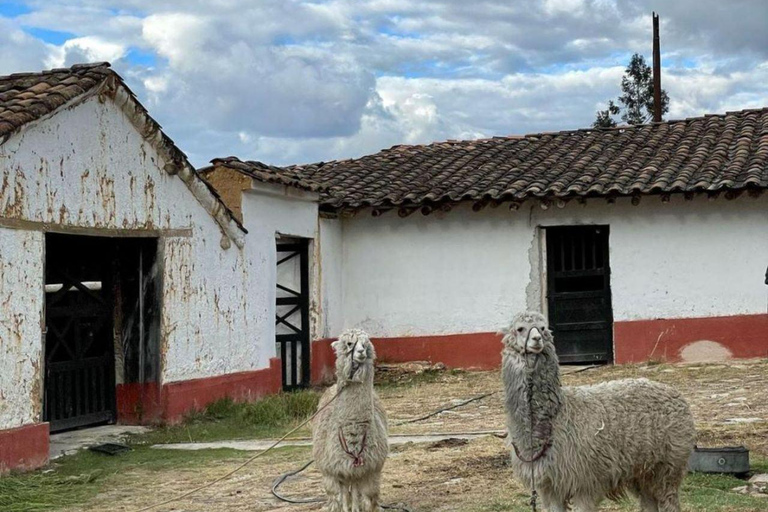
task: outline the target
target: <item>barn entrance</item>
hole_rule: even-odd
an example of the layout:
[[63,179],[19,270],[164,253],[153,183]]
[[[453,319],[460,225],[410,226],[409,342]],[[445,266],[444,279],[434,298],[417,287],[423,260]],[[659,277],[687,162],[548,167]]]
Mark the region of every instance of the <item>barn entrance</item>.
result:
[[44,401],[44,420],[49,422],[52,432],[116,421],[116,384],[130,381],[147,381],[156,378],[158,365],[157,348],[158,308],[155,289],[154,266],[157,244],[156,239],[124,239],[54,234],[46,234],[45,298],[46,310]]
[[560,361],[566,363],[584,363],[611,362],[613,358],[612,349],[613,340],[612,335],[613,324],[610,287],[609,247],[608,242],[609,226],[565,226],[546,228],[547,288],[549,322],[555,337],[555,344]]
[[309,240],[297,238],[279,238],[277,242],[277,281],[276,316],[276,334],[277,352],[282,362],[282,375],[283,389],[288,391],[308,387],[310,383],[310,336],[309,313]]

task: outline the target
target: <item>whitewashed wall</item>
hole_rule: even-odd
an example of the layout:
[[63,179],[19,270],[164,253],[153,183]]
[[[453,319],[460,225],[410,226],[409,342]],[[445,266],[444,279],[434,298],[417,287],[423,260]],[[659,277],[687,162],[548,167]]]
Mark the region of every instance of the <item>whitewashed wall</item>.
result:
[[[274,339],[265,340],[256,334],[266,316],[268,295],[251,295],[254,289],[271,289],[262,279],[260,262],[245,258],[248,253],[228,241],[221,229],[178,177],[165,173],[161,157],[140,135],[120,109],[111,100],[101,103],[94,97],[74,107],[62,110],[46,120],[32,124],[0,146],[0,230],[1,300],[10,302],[0,312],[0,430],[40,420],[41,373],[42,361],[44,229],[67,233],[123,235],[148,231],[161,234],[159,249],[164,290],[162,319],[163,381],[167,382],[265,368],[274,352]],[[274,237],[269,245],[274,250]]]
[[667,205],[655,198],[644,198],[638,206],[632,206],[627,199],[613,206],[597,201],[586,207],[575,206],[535,213],[534,218],[539,225],[552,225],[582,223],[606,224],[610,226],[610,259],[614,317],[616,321],[661,318],[685,318],[767,313],[768,287],[764,283],[766,268],[768,264],[768,198],[764,195],[757,199],[746,197],[731,201],[721,198],[712,202],[702,197],[690,202],[676,195]]
[[0,430],[17,427],[37,421],[41,414],[42,382],[41,377],[43,370],[41,350],[42,346],[43,252],[43,238],[40,232],[0,228]]
[[319,298],[319,311],[317,327],[314,338],[326,338],[338,335],[344,327],[343,290],[344,276],[342,252],[343,248],[343,222],[339,219],[320,218],[319,223],[319,233],[315,251],[316,265],[318,270],[315,274],[318,280]]
[[[248,343],[262,348],[267,358],[276,356],[275,345],[275,310],[277,273],[276,236],[282,236],[315,239],[317,235],[318,223],[317,196],[281,186],[263,184],[243,194],[243,219],[248,232],[244,249],[249,258],[248,290],[243,299],[253,306]],[[310,245],[310,257],[314,250]],[[311,281],[315,281],[314,276],[310,276]]]
[[497,330],[510,313],[525,307],[525,284],[529,274],[528,252],[534,240],[533,231],[527,223],[528,216],[498,210],[476,213],[460,208],[446,214],[438,213],[426,217],[417,213],[403,220],[395,214],[374,218],[364,213],[344,221],[343,234],[343,323],[345,327],[361,327],[376,336],[400,336],[476,332]]
[[515,213],[503,207],[476,213],[464,206],[447,213],[424,217],[417,213],[402,219],[392,213],[375,219],[365,213],[343,221],[343,319],[332,324],[336,335],[341,327],[362,327],[376,336],[402,336],[495,331],[517,310],[541,305],[543,291],[539,227],[585,223],[609,224],[614,320],[693,317],[765,313],[768,301],[768,287],[763,282],[768,260],[768,196],[756,199],[745,197],[733,201],[697,199],[690,201],[675,197],[666,205],[657,198],[645,198],[638,207],[623,199],[610,206],[603,200],[591,200],[586,206],[571,202],[562,209],[543,210],[537,205],[527,204]]

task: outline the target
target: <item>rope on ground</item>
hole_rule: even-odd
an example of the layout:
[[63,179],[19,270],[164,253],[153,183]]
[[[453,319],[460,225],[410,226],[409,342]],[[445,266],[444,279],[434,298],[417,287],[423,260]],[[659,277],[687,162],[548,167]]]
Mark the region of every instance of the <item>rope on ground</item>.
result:
[[590,365],[567,372],[564,372],[564,375],[570,375],[575,374],[594,369],[599,368],[602,366],[600,365]]
[[[297,475],[307,469],[315,460],[310,460],[300,468],[280,475],[273,483],[271,488],[271,492],[277,499],[290,504],[300,504],[323,503],[327,500],[320,498],[292,498],[284,496],[278,492],[279,487],[289,478]],[[404,504],[400,503],[394,504],[379,504],[379,508],[387,510],[399,510],[402,512],[411,512],[411,509]]]
[[483,399],[500,392],[500,390],[483,394],[470,398],[459,403],[444,407],[425,415],[412,419],[402,421],[395,424],[394,426],[400,426],[406,424],[414,423],[428,419],[441,413],[461,407],[473,402]]
[[321,407],[311,416],[268,447],[254,455],[238,466],[226,474],[212,481],[197,487],[179,496],[136,510],[135,512],[145,512],[186,498],[202,490],[213,486],[227,479],[244,468],[258,458],[269,452],[290,436],[310,422],[323,410],[336,400],[336,398],[340,395],[344,388],[341,388],[326,404]]
[[280,475],[273,483],[271,489],[271,493],[278,499],[284,502],[292,504],[297,504],[320,503],[325,502],[325,500],[321,498],[291,498],[281,495],[278,491],[279,486],[283,484],[287,479],[302,472],[310,466],[315,460],[311,460],[300,468]]

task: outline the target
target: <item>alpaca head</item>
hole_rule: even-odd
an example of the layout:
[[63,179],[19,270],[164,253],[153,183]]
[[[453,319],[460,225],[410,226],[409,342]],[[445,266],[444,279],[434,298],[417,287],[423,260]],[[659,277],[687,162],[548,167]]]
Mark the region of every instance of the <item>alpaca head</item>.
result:
[[336,370],[338,382],[365,382],[373,373],[373,366],[375,358],[374,346],[366,333],[359,329],[351,329],[343,332],[332,345],[336,355]]
[[541,313],[528,311],[517,315],[509,326],[502,330],[503,337],[502,341],[506,349],[517,353],[521,355],[526,354],[539,354],[549,348],[554,349],[553,342],[553,337],[546,320]]

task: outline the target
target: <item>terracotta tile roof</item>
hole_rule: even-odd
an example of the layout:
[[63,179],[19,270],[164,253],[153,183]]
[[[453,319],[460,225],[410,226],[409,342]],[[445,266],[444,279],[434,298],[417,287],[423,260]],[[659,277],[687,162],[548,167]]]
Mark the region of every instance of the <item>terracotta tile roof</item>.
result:
[[0,140],[4,140],[11,134],[22,126],[54,111],[69,101],[82,95],[98,85],[106,78],[115,73],[109,69],[109,63],[78,64],[70,68],[64,68],[32,73],[18,73],[0,77]]
[[197,170],[203,175],[208,171],[218,166],[230,168],[261,182],[280,184],[314,192],[326,191],[326,187],[320,184],[304,178],[301,172],[296,171],[292,168],[283,168],[266,164],[256,161],[242,161],[235,157],[232,156],[223,158],[216,158],[211,161],[212,166]]
[[417,146],[401,145],[362,158],[290,167],[280,172],[288,173],[295,179],[326,186],[321,198],[325,206],[337,209],[353,209],[363,207],[416,206],[464,201],[520,201],[531,198],[557,198],[730,191],[768,188],[768,108],[645,125],[603,130],[592,129],[480,140],[450,141]]

